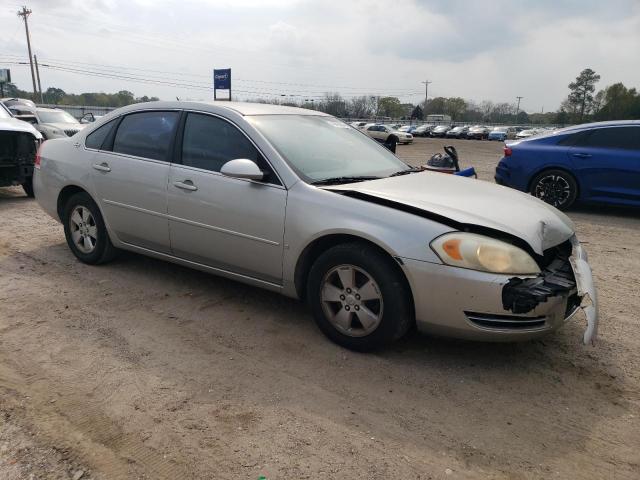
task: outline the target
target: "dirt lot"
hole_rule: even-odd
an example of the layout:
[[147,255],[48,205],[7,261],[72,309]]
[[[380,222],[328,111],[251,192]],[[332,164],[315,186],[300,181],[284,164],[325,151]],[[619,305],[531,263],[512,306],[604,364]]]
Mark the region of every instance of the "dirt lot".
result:
[[[590,254],[601,301],[600,340],[594,348],[579,343],[584,325],[578,320],[545,340],[521,344],[476,344],[415,335],[378,354],[356,354],[333,345],[320,334],[303,305],[278,295],[129,253],[111,264],[95,268],[77,262],[65,245],[62,229],[18,189],[0,189],[0,479],[238,478],[354,478],[398,479],[479,478],[540,479],[545,478],[640,479],[640,211],[583,208],[570,213]],[[490,180],[502,146],[491,142],[457,141],[463,166],[474,164],[484,180]],[[417,164],[441,149],[444,142],[418,139],[414,145],[398,147],[399,155]]]

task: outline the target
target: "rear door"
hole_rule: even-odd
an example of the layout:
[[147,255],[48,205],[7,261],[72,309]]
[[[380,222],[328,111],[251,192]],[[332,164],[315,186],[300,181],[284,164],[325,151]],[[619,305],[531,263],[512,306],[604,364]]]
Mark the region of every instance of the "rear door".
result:
[[[171,166],[168,191],[168,203],[171,243],[174,255],[192,261],[235,273],[278,284],[282,282],[282,260],[284,227],[287,192],[270,166],[246,135],[226,119],[208,114],[191,112],[185,117],[178,156]],[[254,160],[267,176],[260,182],[227,177],[218,172],[227,161],[240,158]]]
[[170,252],[167,212],[167,185],[169,173],[169,160],[179,116],[179,111],[145,111],[125,115],[92,159],[94,187],[108,226],[122,242],[160,252],[166,253]]
[[575,144],[568,150],[580,184],[582,199],[597,201],[640,202],[640,126],[612,126],[594,129],[587,134],[579,135]]

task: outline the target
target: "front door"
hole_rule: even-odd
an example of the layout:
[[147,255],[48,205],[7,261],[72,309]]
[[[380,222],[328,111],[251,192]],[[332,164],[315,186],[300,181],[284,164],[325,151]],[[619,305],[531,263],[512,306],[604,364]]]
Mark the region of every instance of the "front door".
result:
[[[254,145],[237,127],[226,120],[212,115],[196,113],[188,113],[185,120],[180,157],[171,165],[168,188],[168,208],[170,235],[173,254],[179,257],[227,271],[279,284],[282,280],[282,260],[284,227],[287,192]],[[227,161],[244,158],[255,161],[266,174],[264,181],[258,182],[227,177],[218,172]]]
[[609,200],[635,203],[640,201],[640,126],[612,126],[595,129],[591,131],[586,135],[581,135],[578,141],[569,151],[574,168],[579,172],[580,184],[582,196],[585,200]]

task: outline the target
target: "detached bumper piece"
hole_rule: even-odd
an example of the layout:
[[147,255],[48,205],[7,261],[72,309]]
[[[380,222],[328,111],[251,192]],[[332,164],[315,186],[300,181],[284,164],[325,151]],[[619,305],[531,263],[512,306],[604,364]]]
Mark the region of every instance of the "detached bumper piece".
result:
[[549,264],[538,277],[522,279],[517,277],[511,278],[502,290],[502,302],[505,310],[518,314],[523,314],[534,310],[537,305],[544,302],[551,297],[562,295],[569,296],[571,292],[576,290],[576,280],[568,255],[560,254]]

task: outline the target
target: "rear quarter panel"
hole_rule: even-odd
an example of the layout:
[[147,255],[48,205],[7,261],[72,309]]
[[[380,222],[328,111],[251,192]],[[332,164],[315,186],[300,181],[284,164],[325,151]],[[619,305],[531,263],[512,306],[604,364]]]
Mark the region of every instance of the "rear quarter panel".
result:
[[91,159],[93,152],[86,150],[81,145],[77,147],[73,145],[78,142],[78,138],[64,138],[45,141],[40,148],[40,168],[34,171],[34,185],[35,197],[41,208],[55,219],[60,221],[57,210],[57,203],[58,197],[63,188],[70,185],[77,186],[87,191],[95,199],[91,178]]

